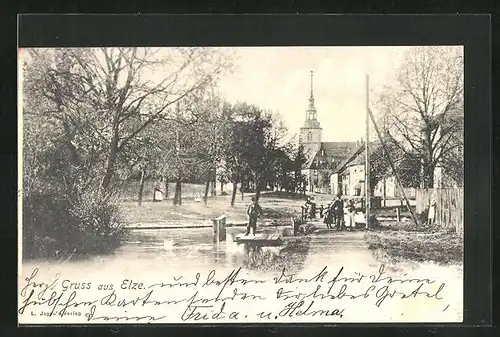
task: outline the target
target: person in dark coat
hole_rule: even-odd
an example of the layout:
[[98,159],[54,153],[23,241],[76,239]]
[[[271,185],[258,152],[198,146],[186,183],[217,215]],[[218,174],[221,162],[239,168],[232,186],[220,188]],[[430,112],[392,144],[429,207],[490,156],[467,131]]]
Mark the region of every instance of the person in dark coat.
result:
[[312,203],[311,197],[309,196],[308,196],[305,203],[304,208],[304,215],[306,219],[309,217],[310,217],[310,211]]
[[250,229],[252,229],[252,234],[255,235],[257,221],[258,217],[262,215],[263,214],[262,210],[255,197],[252,196],[251,201],[252,199],[252,204],[249,205],[247,209],[248,224],[247,227],[246,236],[250,234]]
[[314,197],[311,197],[309,207],[309,216],[311,219],[315,219],[316,217],[316,205]]
[[335,200],[336,199],[333,199],[326,209],[324,216],[324,222],[327,226],[328,229],[331,229],[334,222],[333,220],[334,218],[333,204]]
[[337,230],[340,230],[344,219],[344,203],[342,199],[341,200],[341,195],[339,192],[336,197],[332,204],[331,208],[333,213],[333,221]]

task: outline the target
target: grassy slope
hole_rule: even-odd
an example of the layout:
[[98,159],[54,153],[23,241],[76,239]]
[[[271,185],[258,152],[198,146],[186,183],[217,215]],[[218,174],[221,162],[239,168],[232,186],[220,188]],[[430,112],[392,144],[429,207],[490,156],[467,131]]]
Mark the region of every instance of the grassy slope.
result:
[[[209,198],[207,207],[203,202],[195,202],[193,198],[183,200],[182,206],[174,206],[171,200],[160,202],[145,202],[139,207],[136,202],[125,201],[123,204],[127,221],[132,224],[139,223],[175,223],[182,222],[186,224],[193,223],[206,222],[225,213],[229,221],[233,222],[246,221],[246,209],[250,201],[250,196],[246,193],[243,201],[239,193],[236,198],[234,207],[230,206],[231,196],[218,196]],[[263,219],[285,219],[288,221],[291,216],[300,214],[300,208],[304,203],[303,197],[286,195],[288,194],[274,192],[271,194],[262,194],[260,204],[264,212]]]
[[374,250],[375,254],[380,259],[395,263],[408,261],[423,262],[429,261],[441,264],[454,264],[463,262],[463,237],[454,232],[442,229],[437,226],[415,228],[408,224],[401,224],[389,227],[382,226],[380,230],[366,234],[365,238],[369,244],[369,248]]

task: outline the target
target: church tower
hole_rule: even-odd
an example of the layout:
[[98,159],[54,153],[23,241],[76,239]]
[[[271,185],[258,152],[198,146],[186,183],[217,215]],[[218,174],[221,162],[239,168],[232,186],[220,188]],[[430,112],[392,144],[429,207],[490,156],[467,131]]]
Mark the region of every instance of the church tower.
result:
[[305,149],[313,152],[319,150],[321,146],[322,136],[322,129],[318,120],[317,119],[317,111],[314,104],[313,87],[313,73],[311,70],[311,89],[308,108],[306,111],[306,116],[304,124],[300,129],[300,143],[304,145]]

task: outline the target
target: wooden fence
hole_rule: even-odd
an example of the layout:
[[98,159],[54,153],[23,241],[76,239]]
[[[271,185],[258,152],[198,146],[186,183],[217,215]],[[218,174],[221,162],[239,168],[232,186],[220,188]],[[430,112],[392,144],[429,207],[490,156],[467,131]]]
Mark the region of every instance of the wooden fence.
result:
[[464,207],[463,188],[451,189],[416,189],[416,214],[427,214],[432,200],[435,199],[435,223],[447,228],[454,228],[458,232],[463,232],[464,214]]

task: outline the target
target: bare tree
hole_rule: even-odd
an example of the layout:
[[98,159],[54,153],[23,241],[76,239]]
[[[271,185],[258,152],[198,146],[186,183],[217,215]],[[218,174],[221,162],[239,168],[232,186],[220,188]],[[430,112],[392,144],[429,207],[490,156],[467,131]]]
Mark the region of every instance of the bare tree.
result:
[[[386,87],[380,98],[378,105],[382,114],[382,128],[385,134],[405,153],[418,156],[421,161],[421,187],[433,187],[434,171],[437,166],[442,166],[447,170],[451,171],[455,169],[446,165],[458,165],[446,159],[463,144],[463,79],[464,75],[463,62],[463,56],[461,47],[447,47],[428,46],[424,47],[413,47],[407,51],[400,66],[396,71],[395,84]],[[463,156],[459,161],[459,165],[463,166]]]
[[41,114],[48,114],[60,124],[66,132],[73,151],[75,162],[82,161],[80,147],[92,144],[99,147],[97,154],[103,158],[103,165],[101,185],[105,190],[109,187],[116,173],[120,156],[133,141],[153,124],[161,120],[175,119],[175,103],[202,90],[217,78],[229,65],[229,59],[218,50],[209,48],[167,48],[163,49],[139,48],[135,48],[57,49],[53,50],[41,49],[30,50],[30,61],[26,70],[29,75],[28,88],[45,104],[34,107],[32,111]]

